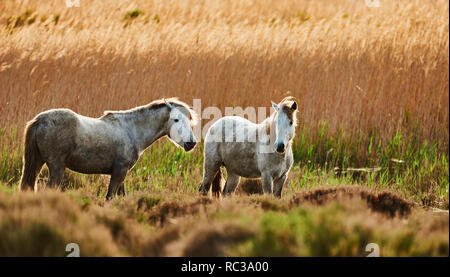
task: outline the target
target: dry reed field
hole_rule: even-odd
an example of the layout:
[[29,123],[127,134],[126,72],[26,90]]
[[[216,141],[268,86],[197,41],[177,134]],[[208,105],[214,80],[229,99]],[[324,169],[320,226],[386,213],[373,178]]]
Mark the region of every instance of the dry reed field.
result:
[[[68,7],[64,0],[2,0],[0,7],[0,255],[64,255],[64,245],[70,238],[90,247],[83,252],[87,256],[124,255],[176,256],[187,255],[363,256],[367,242],[382,241],[381,254],[388,256],[448,256],[449,106],[449,1],[380,0],[380,7],[368,7],[365,0],[292,1],[214,0],[149,1],[137,0],[79,1],[81,7]],[[23,127],[34,115],[47,109],[65,107],[87,116],[98,117],[106,110],[128,109],[164,97],[176,96],[192,106],[193,99],[201,99],[202,107],[270,107],[270,100],[277,102],[288,95],[296,97],[299,104],[298,126],[294,147],[295,162],[281,200],[259,195],[246,195],[244,183],[240,193],[228,199],[199,198],[197,189],[202,177],[202,145],[197,146],[193,152],[186,153],[164,140],[158,142],[147,151],[126,179],[127,196],[108,203],[104,199],[108,177],[90,176],[69,172],[62,190],[35,194],[18,192],[18,183],[21,174]],[[308,192],[339,187],[346,185],[370,192],[349,193],[347,188],[327,202],[301,198]],[[366,198],[351,195],[368,195],[382,204],[380,193],[393,194],[388,210],[400,203],[412,208],[407,214],[381,212]],[[44,184],[48,175],[45,168],[38,182]],[[108,245],[99,245],[99,238],[106,238]],[[38,244],[34,244],[33,236],[43,237]],[[71,226],[71,217],[80,219]],[[211,118],[203,118],[203,126]],[[63,227],[57,222],[69,222]]]

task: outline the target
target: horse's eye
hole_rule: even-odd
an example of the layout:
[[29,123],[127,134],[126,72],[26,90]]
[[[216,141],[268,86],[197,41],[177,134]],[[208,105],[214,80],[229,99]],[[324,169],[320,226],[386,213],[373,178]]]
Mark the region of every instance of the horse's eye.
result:
[[178,122],[180,120],[178,119],[174,119],[175,122]]

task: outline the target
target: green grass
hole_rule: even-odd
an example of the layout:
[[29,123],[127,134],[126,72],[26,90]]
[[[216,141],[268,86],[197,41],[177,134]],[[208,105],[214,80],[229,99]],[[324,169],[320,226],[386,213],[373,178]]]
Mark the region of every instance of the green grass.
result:
[[[301,129],[293,148],[295,161],[303,170],[299,185],[303,186],[309,181],[323,178],[324,172],[331,173],[336,167],[341,169],[352,168],[381,168],[374,174],[365,174],[360,178],[356,176],[343,176],[345,182],[355,182],[366,185],[392,189],[425,205],[443,205],[448,208],[449,181],[448,146],[439,144],[435,142],[421,141],[415,135],[405,136],[399,131],[391,139],[378,138],[374,132],[369,135],[363,134],[356,137],[346,137],[343,131],[334,136],[328,135],[327,128],[323,123],[321,130],[316,134],[310,134],[307,129]],[[337,182],[336,177],[331,177],[330,182]]]
[[[311,135],[305,127],[300,129],[293,145],[295,163],[291,172],[284,192],[288,194],[301,189],[312,189],[319,185],[359,184],[378,189],[389,189],[422,205],[448,209],[449,181],[448,151],[442,146],[432,142],[416,140],[414,136],[405,136],[400,132],[388,140],[382,140],[373,133],[368,136],[362,135],[356,138],[349,138],[342,132],[335,136],[329,136],[325,123],[319,132]],[[148,149],[127,176],[125,183],[127,192],[144,190],[150,187],[155,191],[175,191],[196,192],[202,179],[203,146],[199,144],[192,152],[186,152],[164,139],[157,142]],[[22,150],[17,141],[17,132],[14,130],[7,132],[3,128],[0,132],[0,180],[10,185],[12,190],[17,186],[21,175],[22,159]],[[64,187],[73,189],[80,188],[83,184],[100,182],[104,185],[91,193],[97,196],[105,196],[108,177],[95,175],[85,175],[67,171]],[[380,167],[378,172],[358,174],[353,173],[341,174],[335,173],[348,168],[373,168]],[[40,176],[42,181],[46,180],[47,172],[44,168]]]

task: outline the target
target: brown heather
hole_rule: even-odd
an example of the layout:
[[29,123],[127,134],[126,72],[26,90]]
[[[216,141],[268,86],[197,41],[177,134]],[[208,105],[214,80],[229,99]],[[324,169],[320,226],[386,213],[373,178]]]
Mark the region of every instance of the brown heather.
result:
[[[448,256],[449,211],[433,211],[410,205],[408,215],[392,217],[390,211],[397,208],[399,203],[407,203],[388,192],[375,193],[360,186],[321,188],[289,197],[285,200],[259,195],[243,196],[233,196],[222,201],[199,199],[196,193],[154,193],[150,197],[147,192],[139,192],[124,198],[118,198],[106,203],[101,198],[86,202],[87,198],[79,192],[42,191],[39,195],[31,192],[8,194],[0,193],[0,256],[66,256],[65,245],[71,241],[79,244],[82,256],[305,256],[366,256],[365,247],[369,242],[379,242],[382,256]],[[366,200],[378,198],[387,193],[392,201],[385,201],[381,210]],[[153,222],[155,215],[166,218],[161,224]],[[142,206],[142,201],[151,204]]]

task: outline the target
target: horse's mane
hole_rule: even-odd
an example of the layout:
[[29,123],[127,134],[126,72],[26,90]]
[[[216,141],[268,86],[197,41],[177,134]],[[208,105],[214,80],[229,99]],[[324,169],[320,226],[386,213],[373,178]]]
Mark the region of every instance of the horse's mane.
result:
[[287,114],[287,115],[293,122],[294,128],[297,124],[297,119],[296,115],[298,111],[298,102],[297,104],[297,108],[294,110],[292,107],[295,101],[296,103],[296,98],[292,96],[288,96],[286,97],[280,101],[279,105],[280,109],[281,110]]
[[[298,103],[297,105],[297,109],[292,109],[293,102],[297,102],[295,97],[289,96],[287,96],[277,104],[279,106],[281,111],[286,113],[289,118],[293,121],[293,126],[296,127],[297,123],[297,119],[296,115],[298,111]],[[270,135],[270,130],[273,123],[277,114],[277,112],[273,112],[264,122],[266,122],[266,133]]]
[[[163,99],[154,100],[148,104],[140,106],[126,110],[112,111],[104,111],[102,118],[118,114],[129,114],[144,111],[149,111],[158,109],[166,106],[166,104],[163,97]],[[172,97],[170,98],[165,98],[166,101],[176,107],[182,107],[188,111],[190,116],[191,124],[195,125],[198,121],[198,117],[195,111],[187,104],[181,101],[176,97]]]

